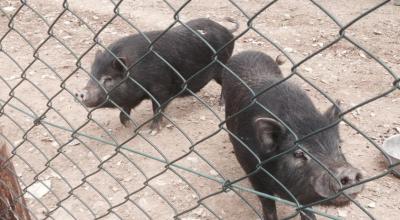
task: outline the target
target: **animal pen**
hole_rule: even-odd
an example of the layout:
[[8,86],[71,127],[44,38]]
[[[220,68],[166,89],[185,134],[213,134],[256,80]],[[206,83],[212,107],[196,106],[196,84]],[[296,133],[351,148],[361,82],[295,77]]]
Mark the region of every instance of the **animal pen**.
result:
[[[400,215],[400,181],[391,173],[399,163],[392,162],[382,148],[383,141],[390,136],[400,133],[400,7],[393,5],[390,0],[331,1],[325,0],[278,0],[272,1],[250,0],[162,0],[146,1],[124,0],[34,0],[1,0],[0,5],[0,137],[8,152],[1,155],[0,192],[0,219],[14,219],[6,216],[18,216],[15,219],[222,219],[262,219],[264,215],[257,196],[277,201],[280,219],[296,219],[305,209],[314,212],[318,219],[398,219]],[[132,125],[126,128],[119,123],[117,109],[86,108],[74,95],[90,77],[90,69],[97,49],[107,51],[107,46],[119,38],[133,34],[145,35],[145,31],[164,30],[160,37],[174,27],[201,16],[223,23],[225,17],[234,18],[240,25],[239,30],[234,33],[235,53],[248,49],[262,51],[272,56],[284,56],[287,60],[281,67],[286,80],[292,80],[302,87],[321,110],[340,100],[343,105],[339,121],[297,139],[288,153],[301,147],[301,141],[339,124],[343,142],[342,150],[349,161],[364,172],[364,179],[356,185],[365,185],[365,190],[346,207],[328,207],[320,205],[323,201],[301,205],[295,198],[290,201],[254,190],[248,180],[249,174],[245,174],[234,155],[223,109],[218,105],[221,86],[212,81],[198,93],[187,91],[187,80],[182,84],[182,91],[191,93],[190,97],[174,97],[165,111],[158,112],[168,124],[157,134],[148,133],[148,127],[153,117],[149,99],[133,110]],[[271,160],[279,160],[281,154],[260,162],[256,172],[266,172],[261,166]],[[218,60],[218,48],[213,48],[215,59],[211,62],[227,67]],[[149,42],[148,53],[157,53],[152,46],[155,42]],[[16,185],[9,182],[10,178],[19,181],[20,191]],[[343,194],[344,188],[327,200]],[[124,80],[135,80],[127,73]],[[254,105],[261,94],[254,94]],[[265,88],[265,94],[272,88]]]

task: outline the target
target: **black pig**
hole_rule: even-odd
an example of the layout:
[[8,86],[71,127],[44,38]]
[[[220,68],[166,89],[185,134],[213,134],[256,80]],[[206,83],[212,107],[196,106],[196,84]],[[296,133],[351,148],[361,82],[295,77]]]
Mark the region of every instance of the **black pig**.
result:
[[[119,59],[115,59],[109,52],[97,52],[91,71],[91,78],[84,89],[75,95],[88,107],[106,107],[115,108],[114,103],[123,109],[120,114],[120,122],[126,126],[129,119],[130,111],[142,101],[151,97],[144,90],[148,91],[153,97],[152,101],[153,111],[155,115],[166,107],[165,102],[180,92],[184,86],[182,78],[175,73],[173,69],[179,72],[185,80],[190,79],[187,88],[193,92],[197,92],[207,84],[213,78],[220,79],[216,76],[221,70],[222,66],[217,63],[212,64],[202,71],[194,75],[212,62],[214,58],[214,54],[210,47],[191,31],[182,25],[169,30],[152,45],[153,52],[149,52],[149,43],[140,33],[120,39],[108,47]],[[231,56],[234,46],[234,42],[229,43],[233,38],[232,32],[238,29],[238,23],[232,31],[209,19],[201,18],[190,21],[185,24],[195,31],[207,41],[216,51],[229,44],[217,54],[218,60],[224,64]],[[151,130],[160,129],[162,116],[157,114],[150,126]],[[144,33],[151,41],[155,40],[163,31],[153,31]],[[138,62],[129,71],[131,77],[123,81],[126,76],[124,65],[129,67]],[[160,59],[158,55],[167,61],[173,68]],[[191,94],[185,90],[180,96]]]
[[[339,180],[344,187],[359,183],[362,178],[361,172],[347,162],[341,150],[338,125],[312,136],[300,142],[304,149],[320,161],[334,174],[335,179],[313,159],[299,147],[261,166],[269,172],[287,188],[301,204],[307,204],[321,200],[336,194],[341,188],[335,177]],[[241,82],[228,71],[223,71],[223,94],[226,104],[227,127],[237,138],[230,134],[230,139],[234,147],[236,157],[245,171],[248,175],[257,169],[258,162],[257,157],[262,161],[280,153],[294,146],[295,137],[289,132],[287,128],[270,114],[257,104],[253,104],[246,110],[229,119],[233,115],[252,103],[252,94]],[[318,111],[304,91],[295,84],[285,81],[257,97],[257,101],[267,108],[296,133],[300,138],[312,132],[335,122],[338,118],[340,111],[335,105],[322,114]],[[270,57],[260,52],[249,51],[233,56],[226,65],[235,73],[256,93],[283,79],[283,75],[275,61]],[[259,171],[249,177],[254,188],[258,191],[282,197],[294,201],[278,184],[263,171]],[[266,220],[277,219],[275,201],[260,197],[264,214]],[[343,194],[334,199],[326,201],[325,205],[343,206],[351,202]],[[358,185],[345,190],[346,194],[353,198],[362,191],[362,185]],[[301,213],[301,219],[315,219],[315,215],[307,210]],[[247,145],[254,154],[249,151],[238,139]]]

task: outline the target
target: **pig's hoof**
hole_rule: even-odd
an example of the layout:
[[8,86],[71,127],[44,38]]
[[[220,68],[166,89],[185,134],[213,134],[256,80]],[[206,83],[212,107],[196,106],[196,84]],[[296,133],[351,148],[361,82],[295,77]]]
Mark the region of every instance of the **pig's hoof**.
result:
[[300,214],[301,218],[301,220],[316,220],[316,218],[315,214],[314,214],[311,212],[303,211],[305,212]]
[[129,127],[130,121],[128,120],[121,120],[122,125],[125,127]]
[[125,127],[129,127],[131,120],[132,119],[128,118],[130,117],[121,112],[120,115],[120,121],[123,125]]
[[129,128],[134,126],[134,124],[131,120],[127,120],[123,122],[121,122],[124,127]]
[[160,122],[152,122],[152,124],[150,126],[149,134],[153,136],[157,134],[161,131],[161,128],[162,126]]

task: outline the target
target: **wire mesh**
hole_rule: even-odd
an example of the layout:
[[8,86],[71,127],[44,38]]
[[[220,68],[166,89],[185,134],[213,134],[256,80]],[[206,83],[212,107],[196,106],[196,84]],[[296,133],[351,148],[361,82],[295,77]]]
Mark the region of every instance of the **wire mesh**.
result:
[[[315,206],[344,194],[345,190],[356,185],[342,188],[336,195],[310,204],[302,204],[292,195],[292,201],[254,190],[245,180],[256,172],[265,172],[290,194],[289,190],[269,173],[262,165],[294,150],[300,148],[334,177],[329,168],[300,145],[302,141],[340,123],[359,135],[388,161],[389,165],[364,179],[355,185],[365,184],[388,176],[399,163],[391,161],[377,140],[362,130],[347,116],[358,112],[360,108],[394,94],[400,89],[400,78],[389,65],[357,41],[357,36],[351,28],[383,7],[392,7],[389,0],[377,2],[346,22],[341,22],[326,6],[326,1],[305,1],[301,3],[319,10],[317,15],[334,24],[334,34],[319,48],[301,57],[294,57],[289,49],[258,23],[263,15],[279,9],[274,8],[283,1],[255,1],[253,9],[248,11],[249,1],[223,1],[229,16],[241,18],[246,22],[235,34],[233,41],[238,42],[251,34],[286,56],[291,65],[289,73],[283,80],[257,93],[252,91],[252,101],[248,107],[255,105],[262,106],[266,112],[272,113],[259,102],[257,98],[279,84],[296,77],[308,88],[315,90],[327,102],[335,104],[334,94],[328,93],[301,69],[313,59],[316,63],[326,51],[345,43],[354,48],[385,72],[385,79],[393,82],[377,94],[368,93],[361,101],[342,112],[338,121],[302,137],[298,136],[286,126],[296,138],[292,148],[266,160],[258,159],[257,171],[245,175],[239,166],[231,168],[233,157],[230,148],[219,148],[228,135],[235,135],[226,128],[226,122],[237,115],[226,118],[207,93],[196,93],[188,89],[188,84],[211,65],[220,65],[229,71],[228,67],[218,59],[218,55],[228,44],[221,48],[213,48],[198,31],[191,29],[181,17],[186,11],[195,10],[198,5],[193,1],[158,1],[154,3],[147,3],[154,14],[167,14],[169,19],[163,22],[164,29],[158,37],[152,40],[147,36],[149,28],[138,24],[137,20],[151,16],[145,11],[136,16],[126,12],[132,5],[127,0],[93,1],[85,3],[69,0],[49,4],[26,0],[5,2],[0,4],[1,24],[0,53],[5,67],[1,68],[0,81],[1,86],[0,115],[3,131],[0,135],[11,149],[11,153],[2,165],[2,169],[7,169],[7,164],[15,162],[17,171],[11,171],[20,183],[23,192],[13,199],[13,203],[21,203],[20,198],[25,197],[28,201],[26,207],[32,219],[194,219],[246,219],[253,217],[264,218],[255,196],[276,201],[284,207],[293,207],[281,219],[291,219],[306,211],[332,219],[342,219],[338,214]],[[89,67],[93,60],[94,52],[98,47],[118,58],[108,47],[107,41],[112,42],[120,38],[121,33],[136,33],[144,37],[149,43],[148,50],[130,66],[124,66],[125,77],[120,83],[129,81],[140,87],[158,107],[155,115],[147,114],[146,107],[140,106],[136,117],[131,117],[130,112],[109,98],[109,90],[106,100],[128,117],[133,128],[121,127],[113,116],[116,111],[86,107],[75,99],[74,91],[82,86],[81,82],[91,77]],[[213,60],[188,79],[184,78],[178,70],[154,49],[154,45],[169,31],[180,24],[206,44],[214,54]],[[181,90],[162,104],[128,72],[150,55],[155,55],[183,81]],[[352,204],[352,211],[364,213],[359,218],[378,219],[365,204],[366,200],[350,199]],[[162,117],[169,123],[158,135],[147,134],[147,127],[155,117]],[[180,101],[183,107],[165,111],[164,107],[184,93],[189,93],[191,100]],[[101,15],[92,15],[79,7],[79,4],[100,4]],[[181,114],[189,114],[194,108],[204,108],[206,116],[187,116],[188,122],[182,121]],[[201,122],[211,128],[202,133],[194,133]],[[143,2],[135,5],[139,11],[146,9]],[[10,205],[1,211],[3,217],[6,209],[13,209]],[[156,10],[158,5],[163,5],[163,10]]]

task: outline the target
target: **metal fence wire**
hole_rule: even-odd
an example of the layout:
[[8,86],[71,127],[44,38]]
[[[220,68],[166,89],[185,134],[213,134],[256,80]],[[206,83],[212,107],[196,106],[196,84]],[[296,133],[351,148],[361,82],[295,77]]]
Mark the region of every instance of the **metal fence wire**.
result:
[[[285,210],[282,219],[296,218],[305,210],[330,219],[340,219],[344,217],[318,205],[325,201],[320,201],[309,204],[301,204],[295,199],[291,201],[254,190],[246,180],[253,173],[246,175],[237,164],[233,172],[230,166],[237,163],[230,149],[217,149],[222,144],[214,142],[214,137],[223,134],[224,145],[231,146],[227,136],[229,132],[223,112],[212,102],[186,88],[190,80],[184,80],[181,92],[167,101],[172,103],[180,93],[189,92],[191,101],[184,102],[184,114],[191,114],[192,108],[205,108],[209,114],[184,123],[171,110],[158,112],[169,124],[158,135],[147,134],[147,126],[155,116],[139,114],[132,117],[133,129],[120,126],[117,118],[103,119],[115,114],[115,110],[85,107],[75,99],[74,92],[90,74],[90,68],[85,64],[93,62],[92,55],[98,47],[111,53],[102,39],[103,34],[112,33],[112,41],[120,38],[118,30],[112,29],[114,24],[118,22],[145,37],[144,27],[139,27],[135,22],[141,15],[129,16],[120,10],[126,1],[122,0],[99,1],[111,16],[92,16],[77,11],[71,0],[60,1],[56,10],[49,9],[49,4],[39,4],[35,1],[23,0],[18,1],[5,1],[0,3],[1,26],[0,51],[2,62],[0,77],[1,90],[0,105],[1,137],[11,151],[1,164],[1,169],[10,171],[21,185],[21,191],[9,199],[3,195],[0,199],[4,204],[0,213],[2,219],[7,219],[8,210],[12,210],[15,202],[26,207],[32,219],[239,219],[264,218],[256,196],[277,201]],[[236,12],[230,17],[240,17],[247,20],[234,35],[233,41],[238,41],[251,32],[283,54],[291,64],[290,73],[282,81],[297,77],[308,87],[317,91],[331,103],[335,103],[336,95],[328,94],[299,70],[306,62],[314,58],[318,64],[319,55],[343,42],[352,45],[385,71],[386,76],[391,77],[393,83],[386,91],[371,96],[343,111],[335,124],[317,130],[304,137],[298,138],[291,149],[259,163],[257,172],[267,172],[261,165],[270,160],[278,160],[282,155],[300,147],[303,139],[317,134],[339,123],[354,131],[382,154],[390,165],[363,179],[358,185],[369,183],[388,176],[398,164],[391,161],[376,139],[363,132],[347,117],[362,107],[400,90],[400,78],[387,64],[356,41],[358,35],[346,33],[352,27],[391,1],[380,1],[346,23],[341,22],[319,1],[304,1],[336,25],[337,31],[334,38],[300,60],[294,57],[285,47],[254,24],[262,13],[272,10],[279,1],[265,1],[259,9],[250,13],[240,6],[254,3],[230,0],[225,3]],[[148,54],[154,54],[167,63],[153,48],[154,43],[174,26],[186,24],[180,16],[194,2],[190,1],[163,1],[153,3],[163,5],[164,9],[153,13],[167,13],[172,21],[159,37],[149,44],[147,54],[125,69],[126,74]],[[357,199],[351,199],[352,211],[362,213],[357,217],[375,219],[367,205]],[[203,122],[216,129],[192,137],[197,125]],[[218,58],[218,48],[212,48],[215,58],[209,65],[216,63],[227,68]],[[271,89],[274,85],[258,93],[254,93],[252,105],[260,105],[256,98]],[[0,178],[2,188],[9,188],[4,173]],[[71,44],[72,32],[82,34],[74,35],[79,44]],[[339,192],[325,200],[331,200],[342,194],[346,187]],[[137,82],[129,73],[124,79]],[[66,18],[80,24],[74,28]],[[230,154],[233,161],[225,160],[224,154]],[[14,163],[17,171],[8,168],[10,163]],[[35,35],[44,28],[47,32],[39,36]],[[203,36],[186,27],[198,37]],[[22,196],[27,200],[26,204],[21,202]],[[211,150],[203,151],[208,146],[212,146]],[[123,106],[114,106],[121,111]],[[380,198],[369,198],[376,202]],[[183,149],[177,146],[184,143]],[[99,21],[94,24],[91,19]],[[68,54],[68,59],[62,54]]]

